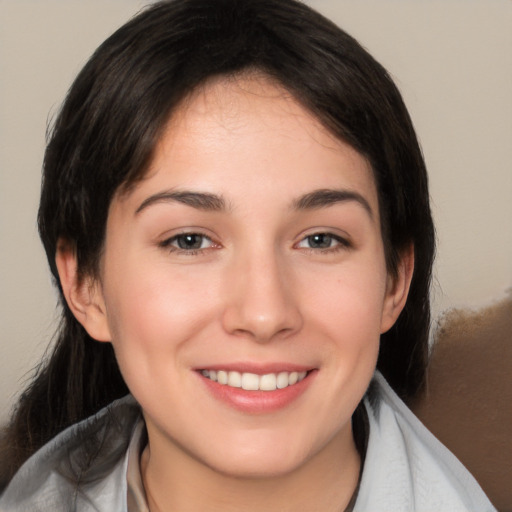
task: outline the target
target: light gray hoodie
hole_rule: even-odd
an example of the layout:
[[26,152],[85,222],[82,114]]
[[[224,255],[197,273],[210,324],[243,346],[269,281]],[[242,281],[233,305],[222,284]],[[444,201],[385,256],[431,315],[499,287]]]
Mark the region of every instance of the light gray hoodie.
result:
[[[369,421],[369,436],[363,472],[353,512],[492,512],[496,511],[476,481],[452,453],[429,432],[397,396],[377,371],[364,401]],[[131,395],[115,402],[92,417],[65,430],[37,452],[22,466],[0,498],[0,512],[49,512],[66,511],[85,512],[127,512],[127,487],[128,447],[141,418],[140,408]],[[82,469],[84,458],[91,461],[87,470]]]

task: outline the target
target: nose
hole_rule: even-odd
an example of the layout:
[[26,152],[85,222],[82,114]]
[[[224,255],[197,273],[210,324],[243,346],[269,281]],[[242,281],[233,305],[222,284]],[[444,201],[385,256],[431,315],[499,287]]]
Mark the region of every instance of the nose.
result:
[[226,331],[234,335],[248,337],[260,343],[265,343],[277,338],[285,338],[300,330],[303,322],[300,306],[300,299],[294,291],[293,274],[286,267],[285,262],[281,261],[272,251],[264,252],[258,250],[255,254],[238,257],[228,271],[230,278],[226,280],[228,287],[223,315],[223,326]]

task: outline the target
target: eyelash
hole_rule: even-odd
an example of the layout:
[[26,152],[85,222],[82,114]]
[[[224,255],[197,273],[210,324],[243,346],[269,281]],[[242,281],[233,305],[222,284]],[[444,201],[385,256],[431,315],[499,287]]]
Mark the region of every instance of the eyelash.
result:
[[[161,242],[159,246],[168,250],[168,252],[182,254],[188,256],[194,256],[219,246],[208,236],[198,232],[184,232],[173,236]],[[313,248],[314,247],[302,247],[306,252],[317,254],[331,254],[351,248],[352,244],[345,238],[339,236],[328,232],[317,232],[306,236],[299,241],[294,247],[301,248],[300,244],[306,241],[311,241],[315,237],[327,237],[330,242],[336,242],[334,246]],[[189,249],[174,246],[173,243],[179,243],[179,239],[183,239],[186,237],[201,237],[201,246],[204,241],[208,241],[212,244],[207,247],[201,247],[193,249]]]
[[338,235],[328,232],[321,232],[323,231],[310,234],[301,239],[296,246],[300,244],[309,240],[311,243],[311,239],[315,237],[326,237],[332,242],[336,242],[334,246],[327,247],[323,248],[304,247],[303,249],[309,252],[317,254],[320,253],[326,254],[331,254],[336,253],[343,250],[350,249],[352,245],[349,240]]
[[[209,236],[196,232],[184,232],[173,236],[161,242],[159,246],[166,249],[170,252],[173,253],[183,254],[188,256],[192,256],[197,255],[215,247],[216,245]],[[172,245],[174,243],[186,237],[200,237],[202,243],[206,240],[211,241],[211,246],[203,248],[201,247],[194,249],[187,249],[180,247],[176,247]]]

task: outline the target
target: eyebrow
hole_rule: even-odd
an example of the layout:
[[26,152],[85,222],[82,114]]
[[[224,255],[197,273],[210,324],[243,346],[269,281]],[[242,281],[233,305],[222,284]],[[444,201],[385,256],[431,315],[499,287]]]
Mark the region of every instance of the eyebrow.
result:
[[293,201],[292,205],[295,210],[313,210],[327,207],[337,203],[346,202],[355,202],[364,208],[371,218],[373,219],[374,215],[371,207],[369,203],[362,195],[357,192],[349,190],[327,189],[319,189],[304,195]]
[[[220,212],[227,209],[226,201],[221,196],[210,193],[187,191],[164,191],[150,196],[143,201],[134,213],[137,214],[148,207],[154,204],[171,202],[177,202],[200,210]],[[354,191],[347,190],[327,189],[319,189],[308,193],[296,199],[292,203],[292,208],[296,210],[313,210],[327,207],[337,203],[353,201],[362,206],[373,220],[373,212],[368,201],[360,194]]]
[[150,196],[142,202],[135,212],[136,215],[151,205],[159,203],[178,202],[197,209],[207,211],[221,211],[226,210],[226,201],[220,196],[209,193],[186,191],[165,191]]

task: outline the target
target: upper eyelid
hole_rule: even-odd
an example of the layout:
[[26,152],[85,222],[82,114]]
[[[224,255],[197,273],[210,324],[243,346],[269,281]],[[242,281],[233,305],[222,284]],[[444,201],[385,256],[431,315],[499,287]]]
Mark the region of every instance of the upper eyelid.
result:
[[[294,239],[293,245],[296,245],[309,237],[320,234],[331,236],[332,238],[345,245],[353,245],[353,241],[351,236],[345,232],[340,233],[336,230],[332,228],[311,228],[304,231]],[[165,246],[169,245],[172,241],[181,236],[192,235],[196,235],[201,236],[211,241],[214,245],[218,246],[222,245],[213,234],[208,233],[209,230],[197,227],[179,228],[179,231],[169,235],[164,233],[160,238],[159,245]]]
[[[321,234],[329,236],[341,245],[347,247],[352,247],[352,241],[346,237],[345,237],[328,232],[314,232],[314,233],[306,235],[299,239],[294,245],[298,245],[300,244],[309,238],[313,236]],[[327,250],[335,248],[333,246],[328,248],[317,248],[319,249],[311,248],[306,248],[313,250]]]
[[[172,254],[191,257],[192,256],[206,255],[211,251],[219,248],[221,245],[214,241],[211,237],[199,232],[188,231],[186,232],[181,232],[163,239],[162,241],[158,242],[158,247]],[[206,247],[190,248],[183,248],[173,243],[181,236],[186,236],[188,235],[197,235],[209,240],[210,244]]]
[[163,239],[161,243],[166,243],[168,244],[173,241],[183,236],[188,236],[193,235],[202,237],[209,240],[213,243],[216,243],[211,236],[208,235],[204,233],[197,231],[183,231],[185,232],[180,232],[171,236],[168,236]]
[[312,236],[321,234],[330,236],[334,238],[343,242],[352,243],[352,238],[349,233],[342,230],[331,228],[318,228],[312,228],[304,231],[296,237],[297,243],[307,238]]
[[159,240],[163,242],[173,239],[180,236],[191,235],[197,235],[205,237],[214,240],[215,236],[207,229],[194,226],[189,227],[182,227],[173,229],[169,229],[163,232],[156,237]]

